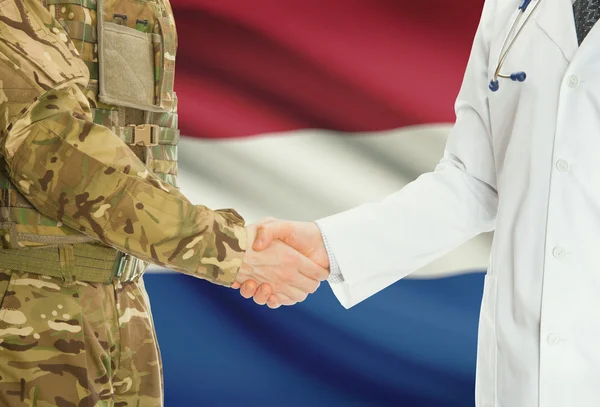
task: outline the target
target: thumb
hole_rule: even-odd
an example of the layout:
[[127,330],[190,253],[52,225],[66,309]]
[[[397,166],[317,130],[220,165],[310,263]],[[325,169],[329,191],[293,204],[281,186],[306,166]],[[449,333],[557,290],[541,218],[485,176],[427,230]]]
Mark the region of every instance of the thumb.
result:
[[278,239],[282,240],[291,234],[292,230],[291,225],[287,222],[271,222],[258,226],[255,240],[253,244],[253,249],[256,251],[261,251],[267,249],[272,243],[274,239]]
[[256,251],[262,251],[268,248],[271,244],[274,238],[272,230],[265,227],[267,225],[262,225],[257,228],[256,237],[253,244],[253,249]]
[[265,217],[256,223],[256,229],[255,238],[253,244],[253,250],[257,251],[261,251],[267,249],[270,245],[273,239],[272,237],[266,238],[264,237],[266,236],[265,232],[260,232],[262,225],[269,223],[278,222],[278,219],[271,217]]

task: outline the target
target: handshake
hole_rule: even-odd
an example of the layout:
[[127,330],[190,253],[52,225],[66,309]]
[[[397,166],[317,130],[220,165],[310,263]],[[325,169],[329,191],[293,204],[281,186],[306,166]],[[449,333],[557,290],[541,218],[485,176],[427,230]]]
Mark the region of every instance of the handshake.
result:
[[270,308],[274,309],[284,305],[293,305],[306,299],[309,294],[313,293],[318,289],[320,282],[326,280],[329,275],[329,260],[319,228],[315,223],[280,221],[269,218],[255,225],[247,226],[247,235],[248,247],[241,267],[232,288],[240,289],[241,295],[247,298],[254,298],[255,302],[261,305],[267,304]]

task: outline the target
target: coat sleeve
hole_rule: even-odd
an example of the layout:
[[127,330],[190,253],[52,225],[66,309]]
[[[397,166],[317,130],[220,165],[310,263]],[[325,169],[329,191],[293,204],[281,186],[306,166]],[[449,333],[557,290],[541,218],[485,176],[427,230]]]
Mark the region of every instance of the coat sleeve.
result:
[[444,157],[433,172],[424,174],[401,190],[389,196],[381,202],[369,204],[320,220],[319,225],[326,235],[343,275],[344,282],[331,284],[333,291],[344,307],[349,308],[450,251],[478,234],[493,230],[495,226],[498,197],[487,97],[488,89],[489,34],[495,0],[487,0],[474,41],[463,84],[455,105],[456,122],[447,142]]
[[150,173],[127,145],[108,129],[93,123],[89,104],[83,92],[89,78],[87,69],[63,29],[37,0],[0,0],[0,146],[12,182],[40,213],[143,260],[225,285],[233,284],[247,244],[243,219],[233,211],[213,211],[203,206],[194,205],[179,192]]

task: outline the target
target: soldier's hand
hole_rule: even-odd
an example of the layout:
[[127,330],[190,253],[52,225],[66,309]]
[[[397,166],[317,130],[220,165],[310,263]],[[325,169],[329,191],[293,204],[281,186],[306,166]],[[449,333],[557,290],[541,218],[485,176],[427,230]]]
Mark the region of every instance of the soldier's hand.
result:
[[[255,288],[257,284],[267,284],[267,286],[258,290],[261,295],[254,300],[258,303],[265,303],[267,298],[275,297],[277,301],[270,301],[270,306],[276,307],[280,305],[292,305],[305,299],[307,295],[316,291],[322,281],[328,278],[329,271],[280,241],[273,241],[269,246],[260,252],[256,252],[252,247],[248,247],[247,251],[244,257],[244,262],[238,274],[234,288],[238,287],[248,281],[249,286],[243,286],[242,295],[248,298],[255,295]],[[256,226],[247,227],[249,246],[253,243],[256,235]]]

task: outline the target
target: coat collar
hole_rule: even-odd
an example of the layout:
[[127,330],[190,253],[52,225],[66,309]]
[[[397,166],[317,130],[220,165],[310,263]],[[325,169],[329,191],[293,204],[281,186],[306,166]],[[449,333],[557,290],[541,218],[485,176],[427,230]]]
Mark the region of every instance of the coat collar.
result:
[[533,0],[542,2],[536,11],[537,16],[532,16],[538,25],[551,40],[556,44],[563,54],[567,61],[571,61],[578,48],[577,38],[574,21],[572,0]]

